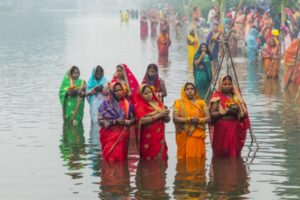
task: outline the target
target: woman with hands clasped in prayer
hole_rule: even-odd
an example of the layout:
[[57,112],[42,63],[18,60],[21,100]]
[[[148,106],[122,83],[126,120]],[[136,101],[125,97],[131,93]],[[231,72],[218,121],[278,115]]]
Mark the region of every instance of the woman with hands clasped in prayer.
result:
[[173,113],[173,120],[175,124],[176,132],[177,153],[177,157],[180,159],[197,158],[206,156],[205,147],[205,140],[206,136],[205,133],[206,123],[210,121],[210,115],[207,107],[205,101],[201,100],[193,83],[188,82],[182,87],[181,94],[181,98],[175,101]]
[[108,98],[104,100],[99,109],[99,113],[98,122],[101,127],[100,134],[100,141],[102,146],[103,156],[104,161],[122,161],[127,160],[130,126],[134,124],[135,120],[133,115],[133,111],[132,107],[130,103],[125,97],[125,93],[121,83],[117,82],[111,82],[109,85],[110,92]]
[[226,75],[221,78],[219,85],[219,89],[213,95],[210,101],[210,112],[212,119],[212,123],[210,129],[211,142],[213,150],[213,155],[219,157],[230,157],[232,158],[239,157],[245,142],[247,130],[250,126],[250,121],[248,115],[247,108],[245,103],[238,88],[234,84],[231,75]]
[[97,123],[98,115],[98,111],[99,107],[107,94],[107,89],[106,88],[108,84],[108,80],[107,79],[104,75],[104,70],[99,64],[98,66],[94,68],[90,77],[87,83],[87,99],[90,106],[90,112],[91,122],[96,123]]
[[138,123],[138,144],[140,155],[142,160],[167,160],[167,145],[165,139],[165,123],[168,123],[170,120],[170,112],[157,97],[151,86],[146,84],[142,84],[139,88],[138,95],[137,93],[136,103],[134,108]]
[[78,67],[76,66],[72,66],[67,72],[65,75],[60,87],[59,94],[60,102],[62,106],[64,123],[69,123],[73,126],[77,126],[78,123],[82,123],[82,122],[84,111],[85,95],[86,85],[84,80],[80,79],[80,72]]

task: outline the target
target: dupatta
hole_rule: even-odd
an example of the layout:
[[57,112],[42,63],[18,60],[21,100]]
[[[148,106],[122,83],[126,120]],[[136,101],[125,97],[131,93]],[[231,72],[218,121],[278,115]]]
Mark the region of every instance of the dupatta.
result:
[[[114,120],[121,119],[121,120],[128,119],[129,115],[130,106],[128,100],[124,97],[123,96],[122,100],[118,103],[113,94],[113,89],[114,87],[117,83],[120,84],[119,82],[112,82],[109,84],[110,90],[109,96],[103,101],[103,102],[99,108],[99,120],[102,120],[110,122],[104,127],[111,125]],[[120,104],[123,104],[125,109],[125,112],[120,106]]]
[[[124,75],[124,77],[126,84],[126,88],[133,98],[134,97],[135,97],[138,91],[139,84],[137,80],[129,68],[126,64],[121,64],[117,66],[119,66],[122,67]],[[119,82],[119,78],[117,73],[113,76],[112,82]]]
[[[72,125],[76,126],[78,122],[75,120],[76,116],[80,110],[81,108],[81,114],[80,112],[81,118],[83,114],[84,98],[78,95],[75,100],[75,98],[71,99],[68,95],[68,93],[74,90],[85,90],[86,85],[84,80],[78,78],[77,80],[73,80],[71,76],[71,72],[72,66],[66,73],[62,81],[59,92],[59,97],[63,110],[63,118],[65,123],[67,119],[66,115],[71,115],[71,121],[70,121]],[[74,107],[73,114],[69,113],[66,111],[67,101],[69,101],[71,107]]]
[[[161,91],[161,85],[160,78],[158,74],[158,68],[156,64],[150,64],[147,68],[146,74],[145,74],[143,79],[142,84],[146,84],[151,86],[152,89],[154,89],[154,91],[159,92]],[[155,67],[154,68],[156,72],[153,79],[150,79],[150,78],[148,74],[149,70],[151,67]]]
[[[153,90],[151,89],[152,94],[152,98],[151,102],[147,102],[142,95],[142,88],[147,85],[146,84],[142,84],[139,88],[139,91],[136,98],[136,102],[134,106],[135,110],[135,113],[138,120],[138,147],[140,147],[141,136],[142,124],[142,119],[146,117],[152,116],[162,111],[164,108],[163,104],[158,98],[155,94]],[[164,128],[163,126],[162,129],[164,132]],[[163,125],[164,126],[164,122]]]
[[[219,83],[218,90],[213,94],[209,105],[211,106],[212,103],[219,102],[218,109],[221,114],[225,114],[228,110],[229,108],[232,104],[236,104],[239,108],[239,113],[238,117],[240,121],[240,125],[242,129],[246,131],[246,130],[250,128],[250,121],[246,104],[242,97],[241,93],[235,84],[232,81],[233,86],[233,90],[232,91],[233,95],[233,99],[229,98],[222,93],[221,86],[223,81],[227,76],[232,77],[229,75],[223,75],[220,80]],[[214,130],[213,126],[214,124],[213,122],[210,128],[210,134],[211,144],[213,144],[213,138]]]
[[[199,118],[201,117],[205,117],[204,110],[206,106],[205,102],[199,97],[197,90],[195,90],[195,94],[194,101],[189,100],[185,92],[185,85],[184,85],[181,90],[181,98],[175,101],[174,111],[179,113],[179,116],[184,118],[193,117]],[[178,133],[183,130],[187,135],[191,136],[195,130],[196,128],[205,129],[205,124],[199,124],[197,125],[186,123],[184,125],[176,124],[175,123],[176,133]],[[193,112],[197,109],[197,113]]]

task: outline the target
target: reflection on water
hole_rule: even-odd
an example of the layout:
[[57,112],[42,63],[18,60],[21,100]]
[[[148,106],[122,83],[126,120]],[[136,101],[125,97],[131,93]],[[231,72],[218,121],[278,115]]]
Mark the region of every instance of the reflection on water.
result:
[[60,146],[61,156],[64,162],[65,162],[64,166],[67,167],[68,171],[66,174],[70,175],[73,179],[78,179],[82,178],[83,175],[81,171],[85,166],[82,162],[82,161],[86,159],[86,155],[87,155],[85,147],[85,141],[83,125],[81,124],[80,124],[76,127],[75,127],[68,125],[64,125],[63,129],[63,133]]
[[120,162],[110,163],[103,161],[101,165],[100,188],[101,192],[99,193],[99,197],[102,199],[121,199],[119,200],[129,199],[130,187],[130,176],[127,162]]
[[94,176],[98,176],[100,175],[99,170],[100,172],[101,159],[102,155],[101,148],[101,144],[99,138],[99,131],[100,129],[98,125],[99,124],[91,123],[90,130],[88,150],[88,161],[89,159],[91,163],[89,165],[92,170],[93,170],[92,175]]
[[[212,153],[208,138],[206,142],[207,160],[190,160],[177,162],[174,126],[171,122],[166,127],[169,159],[168,163],[138,162],[136,156],[131,155],[128,163],[107,164],[101,161],[101,150],[99,140],[99,127],[90,123],[88,108],[86,104],[83,126],[62,128],[61,108],[58,99],[58,88],[68,67],[75,64],[80,67],[82,79],[87,80],[93,67],[100,64],[104,67],[106,75],[110,80],[117,64],[124,63],[131,67],[138,80],[142,80],[148,64],[158,61],[156,39],[148,38],[142,41],[139,38],[139,21],[131,21],[127,24],[119,24],[119,16],[105,16],[98,13],[72,12],[20,12],[0,13],[0,71],[2,83],[0,93],[1,112],[0,117],[0,146],[1,150],[0,191],[1,199],[53,199],[57,197],[65,199],[124,199],[128,198],[143,199],[237,199],[245,198],[256,199],[300,199],[300,144],[300,97],[295,100],[299,88],[290,86],[288,91],[284,91],[282,80],[265,80],[261,65],[246,66],[247,60],[243,58],[235,58],[237,72],[242,91],[247,103],[254,132],[261,146],[258,152],[253,149],[244,148],[241,159],[233,160],[211,159]],[[184,36],[181,41],[175,40],[175,34],[171,34],[173,38],[169,53],[168,62],[160,66],[160,76],[165,81],[168,93],[165,103],[169,108],[180,95],[180,89],[185,81],[193,79],[192,66],[187,66],[188,61]],[[45,196],[49,191],[49,186],[55,190],[55,194]],[[246,146],[250,141],[250,135],[247,136]]]
[[166,191],[166,178],[167,162],[161,161],[140,161],[138,165],[138,168],[136,174],[136,185],[137,189],[135,197],[137,199],[153,199],[154,197],[157,199],[162,199],[160,200],[168,199],[170,198]]
[[242,197],[245,194],[249,193],[249,186],[248,179],[249,179],[245,164],[242,158],[232,159],[217,158],[213,157],[211,162],[210,171],[210,179],[208,185],[208,191],[213,191],[211,196],[215,199],[225,199],[229,196],[232,198]]
[[197,158],[193,159],[186,159],[188,160],[178,159],[177,161],[176,172],[174,184],[174,189],[173,196],[174,194],[174,199],[206,199],[207,192],[206,191],[207,184],[206,182],[205,159],[206,158]]

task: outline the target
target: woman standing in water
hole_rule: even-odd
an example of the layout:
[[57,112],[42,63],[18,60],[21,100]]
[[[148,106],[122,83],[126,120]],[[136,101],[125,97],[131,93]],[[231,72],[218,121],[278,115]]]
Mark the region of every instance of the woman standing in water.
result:
[[247,45],[247,49],[248,63],[251,64],[255,64],[256,60],[256,58],[258,47],[257,39],[259,38],[259,34],[256,28],[254,27],[252,27],[246,39]]
[[111,82],[109,86],[110,92],[108,98],[104,100],[99,109],[99,125],[101,126],[100,135],[100,141],[102,146],[103,156],[104,161],[122,161],[127,160],[128,148],[129,137],[130,129],[129,127],[134,124],[133,110],[131,105],[129,101],[125,98],[124,91],[122,84],[118,82]]
[[278,43],[277,45],[275,41],[273,38],[269,40],[267,46],[263,49],[262,54],[263,63],[265,76],[268,78],[273,78],[278,79],[279,75],[280,65],[280,49]]
[[78,67],[76,66],[72,66],[70,70],[66,73],[60,87],[59,95],[61,106],[62,104],[64,123],[69,123],[74,126],[77,126],[78,123],[82,123],[83,116],[84,112],[85,92],[86,86],[85,81],[79,78],[80,76],[80,72]]
[[97,123],[98,121],[98,111],[99,107],[103,101],[105,96],[105,88],[108,84],[108,80],[104,76],[104,72],[103,68],[99,65],[98,66],[94,68],[90,78],[88,81],[87,86],[87,99],[89,103],[90,107],[90,111],[91,121],[93,123]]
[[153,38],[157,37],[157,31],[158,21],[155,15],[156,14],[153,14],[150,19],[151,36]]
[[193,62],[195,54],[199,46],[199,39],[194,29],[192,29],[187,36],[187,42],[188,58],[188,63],[190,66]]
[[165,123],[169,122],[170,120],[169,114],[170,112],[157,97],[154,92],[149,85],[143,84],[139,87],[139,91],[137,95],[136,103],[134,108],[135,112],[138,122],[138,143],[141,159],[146,160],[167,160],[167,145],[165,141]]
[[140,35],[141,39],[146,39],[144,38],[148,37],[148,23],[146,15],[142,15],[140,19]]
[[250,121],[248,117],[246,105],[238,89],[234,86],[232,78],[229,74],[221,78],[219,85],[219,89],[213,95],[210,102],[210,112],[212,119],[212,125],[210,129],[211,142],[213,150],[213,155],[219,157],[233,157],[231,158],[239,157],[245,142],[247,130],[250,126]]
[[284,82],[286,87],[288,85],[286,84],[292,83],[292,85],[300,85],[300,62],[299,64],[300,58],[300,52],[299,48],[300,42],[300,37],[299,39],[295,39],[287,49],[284,56]]
[[116,72],[112,80],[112,82],[119,82],[121,83],[125,93],[125,97],[131,100],[134,98],[138,90],[139,85],[138,82],[133,74],[127,65],[123,64],[119,64],[116,68]]
[[193,67],[194,81],[197,91],[201,98],[202,99],[204,99],[209,88],[212,78],[212,69],[214,66],[211,55],[206,44],[202,43],[196,53],[194,59]]
[[169,34],[166,29],[163,29],[159,36],[157,40],[158,51],[159,53],[159,57],[168,57],[169,48],[171,44],[171,42]]
[[208,109],[205,102],[201,100],[197,93],[196,89],[193,83],[188,82],[182,87],[181,92],[181,98],[175,101],[174,105],[173,116],[173,120],[175,124],[176,132],[177,154],[177,158],[183,159],[190,158],[197,158],[206,156],[205,145],[205,124],[210,121],[210,117]]
[[219,30],[219,24],[215,23],[212,30],[208,35],[206,41],[206,43],[208,47],[209,52],[211,52],[211,55],[215,65],[219,64],[218,63],[219,52],[220,42],[223,37]]
[[158,68],[156,64],[152,63],[153,64],[149,64],[147,68],[147,71],[143,79],[142,84],[146,84],[149,85],[154,92],[154,93],[158,98],[161,102],[163,102],[163,98],[167,96],[167,92],[164,81],[160,78],[158,72]]

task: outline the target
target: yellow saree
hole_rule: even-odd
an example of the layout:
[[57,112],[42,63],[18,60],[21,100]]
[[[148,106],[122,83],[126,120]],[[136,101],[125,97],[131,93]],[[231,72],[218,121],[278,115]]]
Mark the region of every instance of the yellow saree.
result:
[[[177,155],[178,159],[179,158],[205,157],[206,153],[205,152],[205,124],[196,125],[188,123],[180,124],[175,124],[176,130]],[[184,118],[205,118],[205,110],[208,109],[205,103],[197,94],[195,100],[192,101],[188,99],[186,95],[183,87],[181,91],[181,99],[176,100],[174,106],[174,112],[177,112],[179,117]]]

